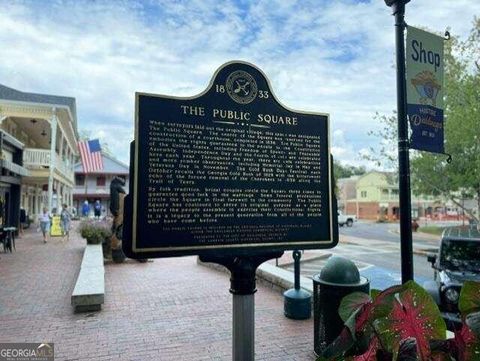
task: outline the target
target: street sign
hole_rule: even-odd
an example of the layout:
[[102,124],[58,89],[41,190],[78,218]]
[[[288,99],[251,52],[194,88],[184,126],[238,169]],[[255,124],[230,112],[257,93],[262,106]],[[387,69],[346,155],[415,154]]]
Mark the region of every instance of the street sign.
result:
[[443,68],[444,64],[443,49],[444,38],[416,28],[408,26],[406,58],[407,64],[407,78],[406,82],[407,96],[407,113],[412,131],[410,143],[410,148],[437,153],[444,153],[443,80]]
[[136,95],[135,140],[131,149],[130,190],[126,203],[123,248],[128,257],[147,258],[196,254],[245,255],[252,251],[277,251],[293,249],[332,248],[337,243],[338,235],[333,201],[328,114],[293,111],[283,106],[276,100],[266,76],[256,67],[244,62],[231,62],[219,67],[208,88],[198,96],[184,98],[140,93]]
[[62,236],[63,234],[61,226],[61,217],[59,216],[52,216],[52,223],[50,233],[51,236],[54,237]]

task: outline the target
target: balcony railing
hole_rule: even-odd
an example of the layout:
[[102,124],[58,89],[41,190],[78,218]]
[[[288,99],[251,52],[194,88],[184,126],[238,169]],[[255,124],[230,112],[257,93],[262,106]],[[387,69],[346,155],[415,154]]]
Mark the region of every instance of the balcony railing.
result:
[[30,175],[29,171],[25,168],[8,160],[4,159],[2,160],[1,161],[2,167],[12,172],[21,176],[28,176]]
[[25,148],[23,154],[23,162],[24,166],[31,168],[35,168],[48,167],[50,166],[50,150],[43,149]]
[[66,162],[65,162],[58,156],[56,156],[56,168],[65,175],[70,178],[72,175],[73,177],[73,170],[68,166]]
[[[45,149],[25,148],[23,154],[23,163],[26,168],[35,169],[39,169],[49,167],[51,163],[50,150]],[[55,169],[62,173],[64,176],[73,181],[73,176],[74,174],[73,167],[69,164],[61,159],[61,157],[57,154],[55,158]]]

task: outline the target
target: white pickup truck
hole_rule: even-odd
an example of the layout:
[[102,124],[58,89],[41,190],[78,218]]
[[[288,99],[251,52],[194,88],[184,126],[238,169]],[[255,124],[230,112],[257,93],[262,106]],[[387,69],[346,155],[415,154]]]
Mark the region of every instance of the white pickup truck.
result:
[[347,227],[352,227],[353,224],[356,220],[357,222],[356,215],[346,215],[342,213],[344,212],[338,211],[338,225],[341,226],[347,225]]

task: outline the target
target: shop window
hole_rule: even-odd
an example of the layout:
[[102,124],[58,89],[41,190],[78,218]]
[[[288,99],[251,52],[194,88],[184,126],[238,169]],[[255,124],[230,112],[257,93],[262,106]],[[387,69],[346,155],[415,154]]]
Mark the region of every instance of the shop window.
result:
[[99,176],[98,178],[97,176],[96,185],[99,186],[105,186],[106,182],[106,180],[105,176]]
[[78,186],[83,186],[85,183],[85,175],[81,174],[76,174],[75,177],[75,184]]

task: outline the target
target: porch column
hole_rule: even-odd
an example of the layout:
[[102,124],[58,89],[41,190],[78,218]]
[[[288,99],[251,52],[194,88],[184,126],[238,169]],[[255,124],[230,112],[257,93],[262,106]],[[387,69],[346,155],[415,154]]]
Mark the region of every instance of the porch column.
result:
[[73,205],[73,188],[69,188],[69,192],[68,197],[69,207],[72,207]]
[[65,158],[67,169],[67,170],[70,174],[71,170],[71,151],[70,147],[67,142],[67,146]]
[[63,160],[63,156],[64,144],[64,138],[62,132],[60,132],[59,141],[59,153],[60,160],[64,161]]
[[50,213],[52,210],[53,184],[54,172],[56,161],[56,155],[55,151],[56,145],[57,118],[56,113],[56,109],[54,108],[52,109],[51,128],[51,138],[50,161],[49,171],[48,188],[48,209]]

